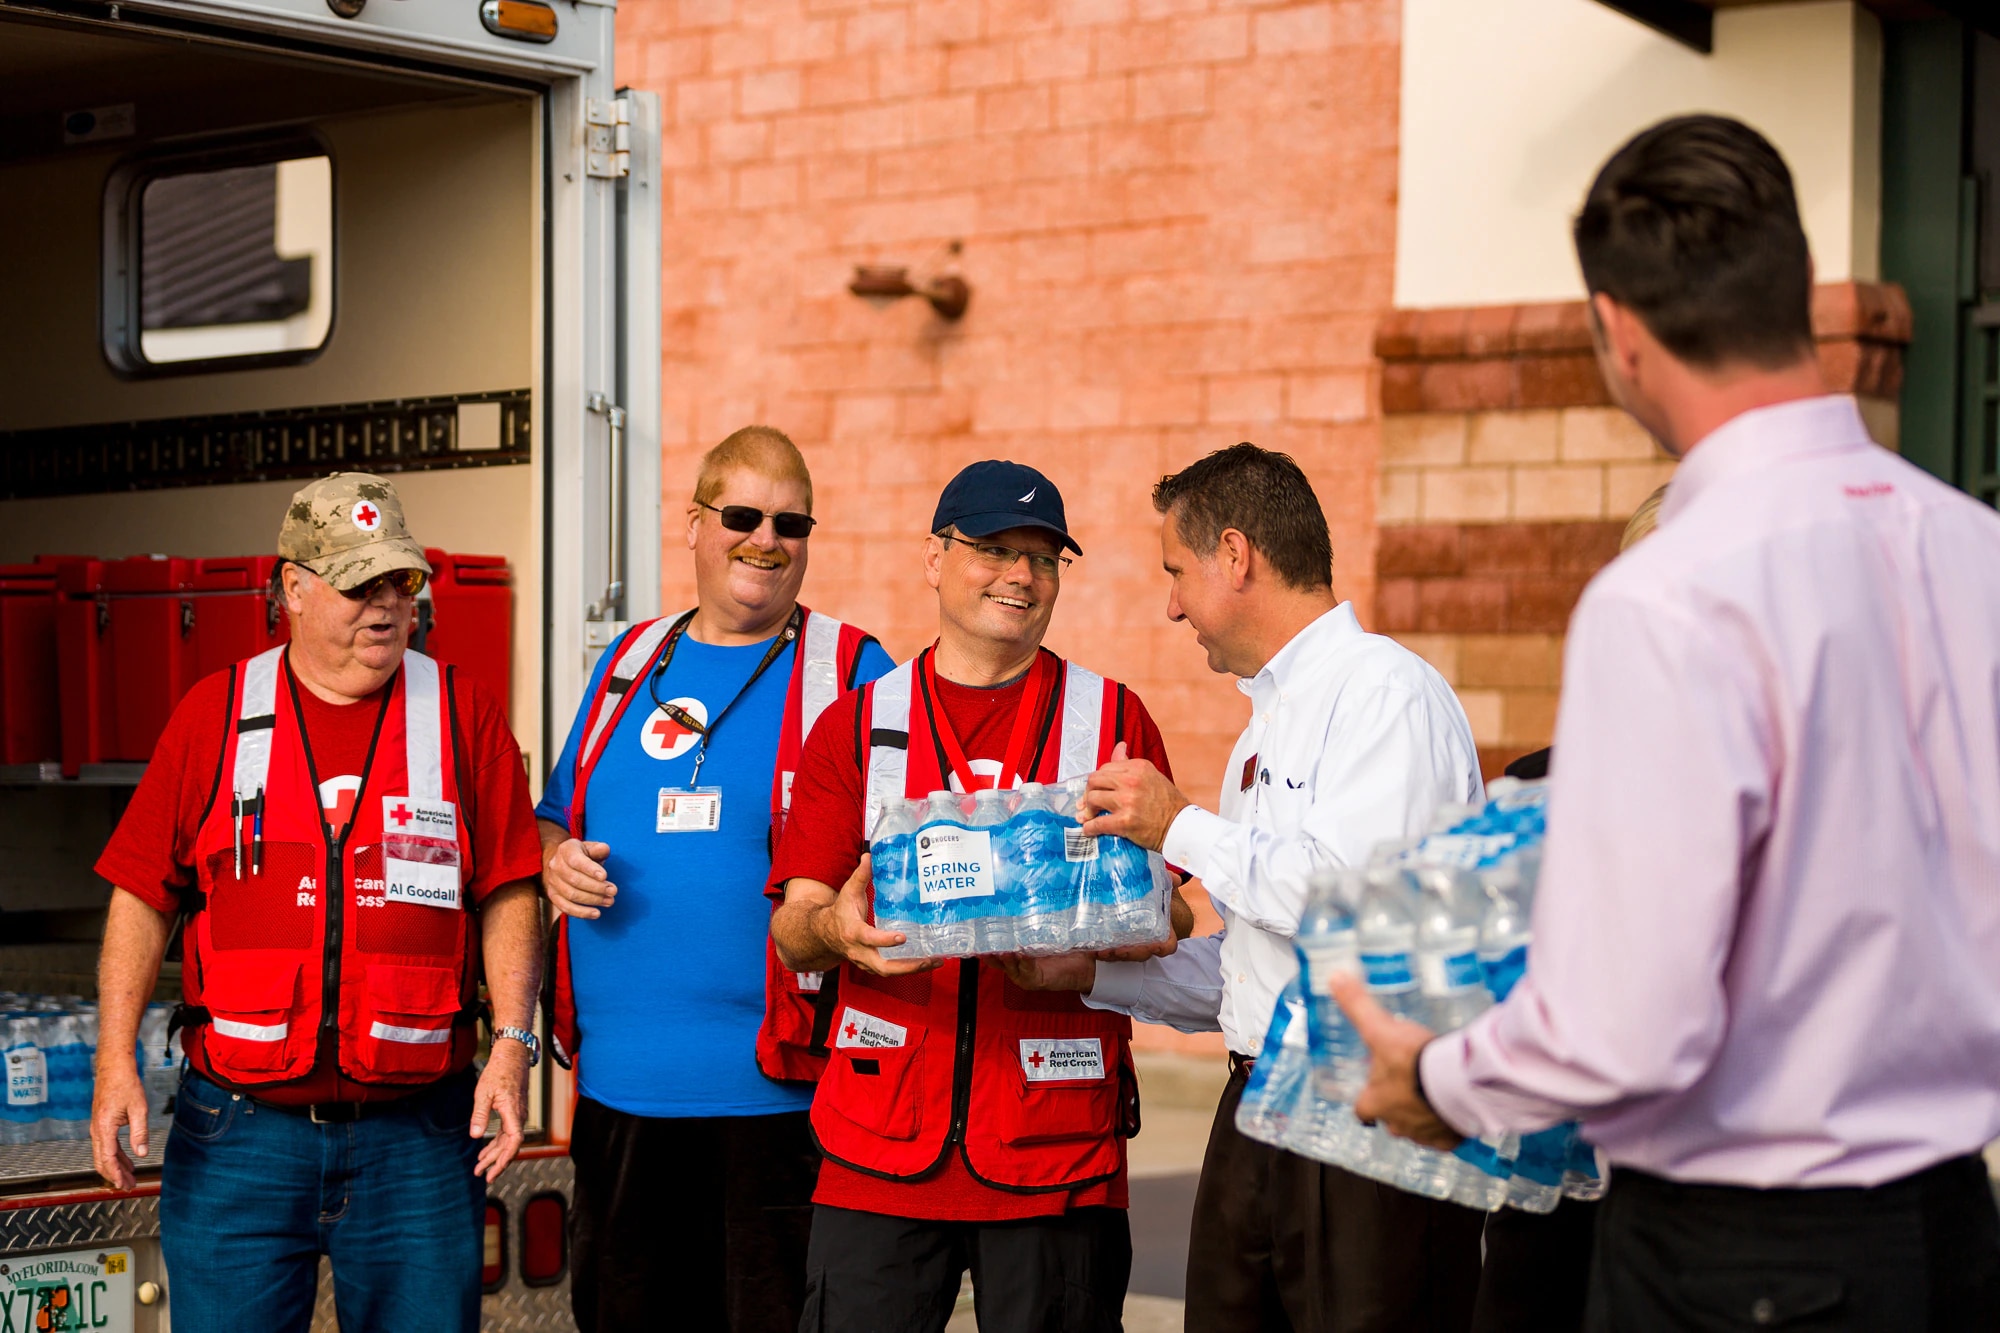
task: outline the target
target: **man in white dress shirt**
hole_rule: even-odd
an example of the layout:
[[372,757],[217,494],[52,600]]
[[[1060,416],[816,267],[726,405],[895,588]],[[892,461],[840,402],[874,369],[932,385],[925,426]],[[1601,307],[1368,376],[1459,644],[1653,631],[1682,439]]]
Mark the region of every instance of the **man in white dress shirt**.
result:
[[1226,925],[1220,934],[1184,941],[1171,956],[1142,962],[1101,962],[1081,956],[1013,964],[1024,984],[1084,989],[1087,1003],[1189,1031],[1221,1029],[1231,1052],[1232,1076],[1216,1113],[1196,1201],[1187,1278],[1188,1330],[1313,1330],[1461,1333],[1468,1326],[1479,1270],[1480,1213],[1420,1198],[1243,1137],[1235,1128],[1236,1107],[1280,993],[1297,971],[1292,941],[1314,871],[1364,864],[1379,842],[1422,834],[1438,805],[1478,799],[1482,790],[1474,740],[1458,700],[1436,670],[1388,638],[1366,633],[1332,590],[1330,540],[1323,512],[1303,472],[1288,456],[1239,443],[1162,480],[1156,488],[1171,619],[1191,624],[1213,670],[1235,675],[1254,712],[1227,765],[1217,813],[1199,808],[1144,760],[1114,761],[1093,774],[1088,799],[1100,813],[1085,830],[1125,835],[1200,878]]
[[1606,378],[1619,402],[1683,461],[1652,535],[1592,581],[1571,623],[1530,970],[1505,1003],[1442,1038],[1388,1017],[1345,983],[1336,987],[1376,1054],[1358,1110],[1421,1142],[1535,1129],[1575,1116],[1614,1165],[1596,1233],[1587,1326],[1606,1333],[1766,1326],[1880,1332],[2000,1329],[2000,1225],[1979,1149],[2000,1134],[2000,516],[1872,443],[1852,399],[1825,395],[1810,330],[1811,267],[1789,171],[1767,141],[1739,122],[1701,115],[1661,123],[1618,150],[1596,178],[1574,229]]

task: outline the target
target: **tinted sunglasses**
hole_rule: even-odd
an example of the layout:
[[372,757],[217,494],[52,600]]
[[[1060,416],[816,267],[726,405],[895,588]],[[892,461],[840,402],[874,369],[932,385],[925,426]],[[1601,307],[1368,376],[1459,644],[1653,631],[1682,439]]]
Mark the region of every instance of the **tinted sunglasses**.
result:
[[340,590],[342,596],[352,601],[362,601],[370,599],[384,586],[391,587],[404,598],[415,598],[428,583],[428,576],[422,569],[404,568],[380,574],[351,589]]
[[807,538],[818,520],[809,515],[792,511],[769,513],[746,505],[728,505],[719,507],[696,500],[698,506],[718,513],[723,527],[729,530],[742,533],[753,533],[759,528],[767,516],[772,520],[774,531],[779,538],[796,540]]

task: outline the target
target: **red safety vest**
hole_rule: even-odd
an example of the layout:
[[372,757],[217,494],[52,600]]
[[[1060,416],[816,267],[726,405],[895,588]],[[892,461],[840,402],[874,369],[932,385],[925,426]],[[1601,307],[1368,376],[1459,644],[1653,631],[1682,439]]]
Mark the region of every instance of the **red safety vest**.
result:
[[[974,1178],[1003,1190],[1032,1193],[1074,1189],[1116,1177],[1124,1159],[1119,1139],[1138,1131],[1138,1091],[1129,1049],[1130,1019],[1090,1008],[1074,993],[1018,989],[997,967],[949,961],[932,971],[885,979],[843,963],[832,1058],[816,1094],[810,1119],[823,1154],[845,1166],[887,1179],[918,1179],[936,1170],[956,1148]],[[867,737],[867,828],[888,800],[925,795],[946,786],[928,707],[910,707],[920,656],[865,688],[857,737]],[[1052,783],[1093,771],[1122,737],[1124,688],[1049,654],[1059,669],[1038,726],[1039,747],[1025,769],[1036,780]]]
[[[800,605],[801,623],[784,631],[799,636],[780,732],[771,801],[773,850],[781,833],[805,739],[819,716],[852,683],[863,645],[875,641],[862,630]],[[765,1015],[757,1040],[756,1057],[760,1070],[775,1080],[816,1081],[827,1060],[826,1036],[836,993],[821,973],[797,973],[784,968],[767,938]],[[571,837],[583,838],[585,802],[590,778],[635,693],[634,686],[648,678],[694,612],[689,611],[635,625],[612,651],[617,653],[581,718],[585,730],[577,748],[569,821]],[[568,946],[569,917],[559,915],[551,943],[551,1051],[564,1068],[572,1065],[580,1043]]]
[[423,1085],[468,1066],[474,1054],[480,939],[465,887],[473,878],[472,840],[457,780],[460,763],[452,711],[453,671],[411,650],[378,707],[368,763],[345,831],[329,840],[292,674],[282,645],[232,667],[229,720],[217,782],[194,845],[199,889],[185,931],[185,1049],[194,1067],[224,1085],[254,1089],[301,1081],[325,1058],[354,1082],[376,1085]]

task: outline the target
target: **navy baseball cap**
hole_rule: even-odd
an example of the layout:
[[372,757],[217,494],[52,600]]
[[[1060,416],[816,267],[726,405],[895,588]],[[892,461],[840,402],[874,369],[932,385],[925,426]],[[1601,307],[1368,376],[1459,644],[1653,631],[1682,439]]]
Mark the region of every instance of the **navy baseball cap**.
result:
[[1064,505],[1059,491],[1053,482],[1035,468],[1005,460],[986,460],[966,466],[947,484],[941,495],[930,529],[934,534],[954,526],[967,537],[981,538],[1016,527],[1040,527],[1056,533],[1066,548],[1080,556],[1082,550],[1067,532]]

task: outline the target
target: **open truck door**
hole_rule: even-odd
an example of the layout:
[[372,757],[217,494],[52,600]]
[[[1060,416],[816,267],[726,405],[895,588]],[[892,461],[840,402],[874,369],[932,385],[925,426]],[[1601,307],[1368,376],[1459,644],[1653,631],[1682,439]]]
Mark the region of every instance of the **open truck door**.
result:
[[[0,380],[0,845],[0,1016],[39,998],[86,1032],[108,885],[92,871],[178,694],[256,635],[277,642],[284,622],[262,587],[286,498],[308,478],[334,470],[381,471],[397,481],[414,534],[450,561],[434,582],[434,655],[463,654],[501,695],[538,790],[598,654],[626,623],[658,612],[660,199],[658,99],[619,91],[612,66],[614,5],[592,0],[25,0],[0,10]],[[109,1191],[94,1178],[76,1090],[0,1117],[0,1308],[19,1324],[42,1260],[63,1260],[88,1328],[167,1329],[174,1282],[157,1249],[158,1164],[169,1143],[171,1070],[166,1073],[138,1189]],[[568,1075],[544,1060],[533,1090],[531,1146],[492,1191],[487,1234],[487,1318],[506,1327],[567,1327]],[[71,1050],[21,1046],[22,1097],[55,1083]],[[156,1001],[178,1000],[178,957],[171,950]],[[324,1280],[316,1327],[334,1327]]]

